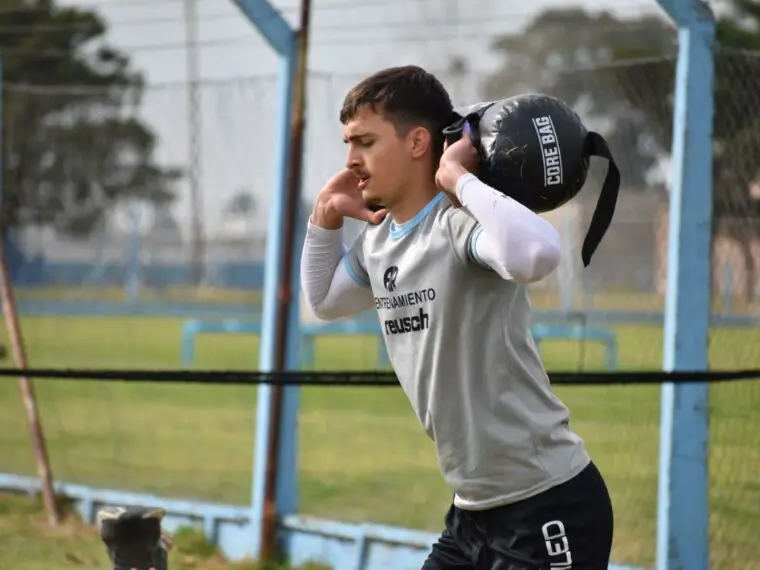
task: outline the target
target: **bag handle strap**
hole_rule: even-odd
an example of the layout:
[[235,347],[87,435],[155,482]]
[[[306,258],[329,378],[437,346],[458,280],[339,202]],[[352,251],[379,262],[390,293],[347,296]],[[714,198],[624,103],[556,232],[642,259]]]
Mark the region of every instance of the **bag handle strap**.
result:
[[584,267],[588,266],[592,257],[610,225],[615,211],[621,179],[619,170],[613,158],[608,145],[604,138],[598,133],[592,131],[587,134],[584,146],[584,156],[598,156],[608,160],[608,170],[600,192],[599,198],[583,243],[581,255]]

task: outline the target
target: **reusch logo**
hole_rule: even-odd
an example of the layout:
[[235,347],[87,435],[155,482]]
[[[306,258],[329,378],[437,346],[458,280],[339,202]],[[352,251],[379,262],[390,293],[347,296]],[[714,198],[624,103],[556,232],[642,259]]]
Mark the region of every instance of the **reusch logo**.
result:
[[430,324],[429,316],[421,307],[418,313],[413,316],[386,320],[384,322],[384,330],[386,335],[397,335],[421,331],[429,328]]

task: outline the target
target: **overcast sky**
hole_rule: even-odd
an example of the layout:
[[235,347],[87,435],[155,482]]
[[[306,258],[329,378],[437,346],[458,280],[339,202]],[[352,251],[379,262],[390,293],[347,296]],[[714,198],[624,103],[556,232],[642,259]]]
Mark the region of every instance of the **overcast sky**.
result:
[[[477,94],[477,83],[496,65],[487,48],[494,36],[517,30],[539,11],[551,6],[574,6],[579,2],[556,0],[535,0],[528,2],[489,0],[313,0],[312,43],[309,64],[312,74],[310,82],[307,148],[304,191],[311,198],[325,179],[342,164],[343,152],[336,112],[345,93],[361,76],[387,66],[411,63],[441,71],[453,55],[465,56],[472,71],[461,85],[450,85],[456,103],[469,103]],[[208,84],[201,89],[202,111],[198,123],[202,150],[199,159],[207,224],[212,235],[223,206],[234,192],[243,187],[256,194],[264,214],[274,181],[274,138],[276,134],[276,57],[231,0],[197,0],[200,46],[198,59],[201,79]],[[130,54],[133,66],[143,72],[151,86],[139,111],[147,121],[160,135],[159,159],[163,162],[184,165],[190,161],[186,79],[185,25],[183,15],[183,0],[65,0],[61,3],[97,9],[108,20],[110,42]],[[663,13],[654,2],[645,0],[587,0],[583,6],[611,10],[622,16],[635,17],[647,12]],[[297,0],[273,2],[291,23],[296,23]],[[188,216],[187,187],[183,184],[176,214],[184,221]]]

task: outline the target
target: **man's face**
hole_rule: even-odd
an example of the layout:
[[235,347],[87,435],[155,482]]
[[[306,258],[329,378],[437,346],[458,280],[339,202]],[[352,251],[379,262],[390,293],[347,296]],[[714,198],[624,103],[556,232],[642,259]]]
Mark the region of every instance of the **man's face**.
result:
[[410,171],[417,155],[414,142],[410,136],[400,136],[392,123],[388,121],[381,115],[365,107],[344,125],[344,139],[348,146],[347,167],[355,173],[361,181],[359,186],[366,203],[379,204],[385,207],[391,206],[405,190]]

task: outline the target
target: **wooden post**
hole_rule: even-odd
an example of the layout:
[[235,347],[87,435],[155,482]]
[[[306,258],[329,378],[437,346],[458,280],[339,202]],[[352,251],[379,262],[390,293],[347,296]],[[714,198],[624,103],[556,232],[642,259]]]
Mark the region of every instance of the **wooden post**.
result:
[[[45,508],[50,526],[57,526],[60,520],[54,493],[52,472],[50,466],[42,427],[39,416],[34,388],[32,380],[24,376],[19,376],[19,383],[28,426],[33,444],[36,461],[37,471],[40,481]],[[4,237],[0,228],[0,293],[6,326],[12,350],[14,360],[17,367],[23,369],[27,369],[27,362],[20,324],[13,294],[12,286],[6,262]]]

